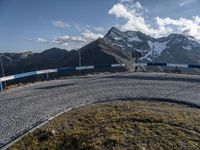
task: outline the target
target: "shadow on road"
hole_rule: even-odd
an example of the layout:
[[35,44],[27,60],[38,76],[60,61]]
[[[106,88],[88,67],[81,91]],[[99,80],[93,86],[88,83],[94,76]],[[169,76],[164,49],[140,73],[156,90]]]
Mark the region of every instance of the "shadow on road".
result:
[[145,80],[160,81],[175,81],[190,82],[195,83],[200,82],[200,77],[199,79],[195,78],[179,77],[175,77],[159,76],[154,76],[156,77],[152,76],[136,75],[129,76],[125,76],[119,75],[121,76],[115,76],[103,77],[105,78],[109,78],[124,79],[130,79],[141,80]]
[[50,86],[43,87],[37,88],[35,89],[43,90],[56,88],[69,86],[77,84],[75,83],[68,83],[66,84],[62,84]]

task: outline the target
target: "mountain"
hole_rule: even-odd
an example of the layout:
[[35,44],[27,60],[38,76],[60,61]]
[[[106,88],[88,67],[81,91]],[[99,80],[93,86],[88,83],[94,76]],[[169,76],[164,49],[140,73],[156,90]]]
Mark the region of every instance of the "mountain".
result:
[[[1,53],[6,75],[14,74],[18,73],[51,68],[58,68],[75,66],[79,66],[79,50],[81,53],[81,65],[96,65],[105,64],[122,63],[126,64],[127,69],[131,71],[133,70],[133,66],[134,60],[131,55],[133,51],[136,52],[140,52],[143,56],[138,60],[141,62],[163,62],[167,63],[188,64],[200,64],[200,42],[193,37],[187,36],[180,34],[172,34],[167,37],[158,38],[154,38],[147,35],[141,32],[137,31],[127,31],[123,32],[113,26],[104,37],[96,40],[77,50],[73,50],[69,51],[62,49],[56,48],[52,48],[39,53],[26,52],[22,53]],[[1,76],[1,70],[0,73]]]
[[180,34],[171,34],[167,37],[157,38],[157,39],[144,34],[144,33],[137,31],[129,31],[123,32],[118,29],[114,27],[107,33],[107,35],[102,39],[109,42],[113,47],[116,46],[120,48],[125,51],[138,51],[142,53],[142,58],[140,58],[141,63],[142,62],[162,62],[171,63],[186,64],[190,63],[192,64],[196,64],[200,63],[200,42],[194,38],[189,36],[187,36]]
[[[84,55],[87,55],[86,59],[91,59],[91,61],[97,62],[100,64],[106,64],[117,63],[121,63],[126,64],[127,69],[131,71],[132,69],[133,71],[132,63],[133,65],[133,59],[128,51],[123,50],[119,47],[112,45],[111,44],[111,43],[104,39],[105,38],[101,39],[100,38],[93,42],[92,42],[85,46],[80,49],[79,49],[82,53],[84,58]],[[100,55],[100,53],[102,53],[105,55]],[[85,63],[84,63],[84,65],[89,65]],[[85,62],[84,60],[83,58],[83,62]],[[95,64],[94,62],[93,64]],[[90,57],[91,56],[93,57]]]
[[[77,66],[79,65],[79,52],[76,50],[67,51],[67,50],[56,48],[52,48],[39,53],[26,52],[24,53],[0,53],[4,67],[5,71],[5,74],[8,75],[26,72],[40,70],[46,69],[59,68]],[[107,64],[118,63],[114,57],[110,55],[106,54],[106,53],[99,49],[89,49],[85,50],[81,50],[81,61],[82,65],[96,65]],[[2,73],[0,68],[0,76],[2,76]]]

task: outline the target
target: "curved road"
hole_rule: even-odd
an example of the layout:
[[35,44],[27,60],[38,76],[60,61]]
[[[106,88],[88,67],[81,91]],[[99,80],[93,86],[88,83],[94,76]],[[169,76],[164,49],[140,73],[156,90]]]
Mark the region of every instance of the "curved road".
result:
[[40,124],[51,117],[67,109],[91,103],[121,98],[156,98],[171,99],[195,104],[200,106],[200,76],[190,75],[181,75],[161,73],[117,73],[119,74],[96,75],[92,76],[68,78],[32,84],[5,92],[0,93],[0,149],[11,141],[30,129]]

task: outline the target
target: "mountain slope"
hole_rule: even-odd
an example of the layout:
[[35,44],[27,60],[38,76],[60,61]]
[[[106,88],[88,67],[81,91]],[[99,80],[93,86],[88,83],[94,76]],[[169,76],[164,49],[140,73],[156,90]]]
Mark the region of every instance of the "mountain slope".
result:
[[[8,75],[31,71],[47,69],[58,68],[77,66],[79,65],[79,54],[77,50],[75,50],[69,51],[57,48],[53,48],[44,51],[40,53],[33,53],[29,52],[23,53],[0,53],[0,55],[3,55],[2,58],[5,71],[5,74]],[[112,56],[102,51],[101,48],[89,48],[90,45],[96,45],[94,41],[93,43],[95,44],[90,44],[81,50],[81,61],[82,65],[94,65],[109,64],[118,63],[116,59]],[[2,76],[2,73],[0,68],[0,76]]]
[[114,47],[118,47],[122,50],[127,51],[138,51],[142,53],[142,58],[139,60],[142,62],[160,62],[175,63],[179,63],[184,64],[191,63],[195,64],[200,63],[200,42],[195,39],[195,38],[178,34],[172,34],[167,37],[158,38],[158,39],[149,36],[144,34],[144,33],[137,31],[129,31],[123,32],[118,29],[114,27],[113,27],[104,38],[104,40],[108,41]]
[[[100,38],[95,41],[87,45],[80,49],[80,50],[83,54],[92,55],[93,53],[93,57],[94,59],[96,54],[99,58],[97,51],[105,54],[103,55],[105,56],[99,57],[101,58],[93,61],[95,61],[99,60],[99,63],[104,64],[106,59],[106,64],[116,63],[120,63],[125,64],[128,70],[130,71],[134,70],[133,69],[132,65],[134,60],[133,59],[127,51],[122,51],[120,47],[112,46],[110,42],[105,40],[106,39],[100,39]],[[86,63],[85,65],[87,65]],[[84,63],[84,60],[83,61]]]

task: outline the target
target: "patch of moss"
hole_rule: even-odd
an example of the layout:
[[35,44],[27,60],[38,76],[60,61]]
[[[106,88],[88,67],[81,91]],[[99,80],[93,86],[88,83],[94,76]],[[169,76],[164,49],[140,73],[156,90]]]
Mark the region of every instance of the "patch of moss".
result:
[[43,150],[69,150],[82,150],[119,149],[119,150],[123,149],[127,150],[134,149],[142,150],[146,149],[150,150],[159,149],[164,149],[168,150],[177,149],[197,150],[200,149],[200,110],[196,108],[193,108],[183,105],[162,102],[132,101],[114,101],[116,102],[111,102],[91,105],[75,109],[60,116],[51,121],[46,125],[30,134],[10,147],[9,150],[35,150],[39,149]]

